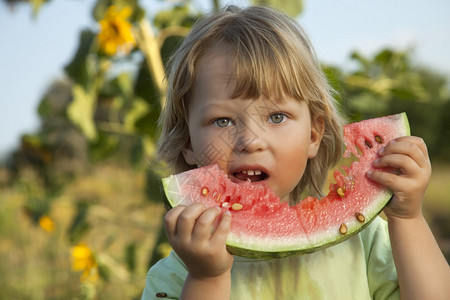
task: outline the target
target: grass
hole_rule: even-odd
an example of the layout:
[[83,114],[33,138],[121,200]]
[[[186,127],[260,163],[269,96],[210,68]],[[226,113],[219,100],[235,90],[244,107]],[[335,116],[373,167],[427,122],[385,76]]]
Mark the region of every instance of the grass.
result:
[[[128,169],[106,165],[94,169],[91,173],[80,176],[67,187],[61,195],[52,200],[49,215],[56,225],[53,232],[44,231],[24,210],[24,206],[34,197],[42,197],[42,191],[33,183],[38,180],[32,176],[22,179],[20,183],[12,187],[6,187],[1,191],[0,206],[0,299],[139,299],[145,283],[145,277],[154,244],[155,234],[159,232],[163,210],[162,205],[148,201],[145,194],[145,174]],[[80,273],[71,270],[71,249],[78,241],[86,244],[92,251],[98,263],[102,279],[94,284],[80,282]],[[79,203],[83,203],[89,208],[83,223],[83,234],[78,234],[79,240],[73,241],[72,222],[78,211]]]

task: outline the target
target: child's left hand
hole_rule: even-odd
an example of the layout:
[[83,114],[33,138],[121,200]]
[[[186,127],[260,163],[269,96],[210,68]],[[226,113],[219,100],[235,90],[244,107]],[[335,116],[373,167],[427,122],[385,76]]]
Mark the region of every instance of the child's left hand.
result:
[[380,170],[376,170],[372,172],[368,172],[367,176],[373,180],[391,189],[394,193],[394,197],[384,211],[388,219],[394,217],[408,219],[419,217],[422,213],[422,202],[431,174],[431,164],[428,155],[427,147],[422,139],[414,136],[408,136],[395,139],[379,151],[379,159],[374,161],[374,166],[379,168],[388,167],[394,168],[397,172],[395,173],[384,172]]

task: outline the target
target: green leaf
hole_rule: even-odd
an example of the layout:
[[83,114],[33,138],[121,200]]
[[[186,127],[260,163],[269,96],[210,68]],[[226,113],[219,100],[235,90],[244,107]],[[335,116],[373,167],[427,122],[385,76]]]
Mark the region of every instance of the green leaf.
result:
[[152,78],[152,76],[149,71],[148,66],[144,58],[139,66],[139,70],[137,73],[137,77],[135,81],[134,92],[135,96],[145,99],[147,103],[151,104],[157,101],[159,101],[160,93],[157,85]]
[[170,57],[175,51],[179,46],[184,38],[184,36],[180,35],[174,35],[167,37],[164,41],[161,48],[161,57],[163,61],[164,62],[168,62]]
[[72,223],[69,229],[69,238],[72,244],[77,244],[80,240],[87,232],[91,227],[87,220],[87,216],[89,209],[89,203],[84,201],[77,202],[77,212],[75,216],[72,221]]
[[398,99],[413,100],[421,100],[419,99],[421,98],[417,99],[416,95],[417,96],[414,90],[407,88],[406,88],[398,87],[400,88],[394,87],[391,91],[393,97]]
[[158,202],[163,203],[164,199],[164,193],[162,184],[161,179],[163,177],[168,176],[168,168],[163,164],[154,160],[147,169],[146,176],[147,174],[146,183],[146,194],[150,202]]
[[77,126],[78,126],[85,136],[91,141],[97,139],[97,132],[94,121],[94,116],[96,100],[96,93],[90,91],[86,91],[81,85],[77,84],[72,88],[73,97],[73,101],[69,106],[67,112],[69,119]]
[[267,6],[272,7],[285,13],[291,16],[291,17],[295,17],[301,14],[303,10],[304,6],[302,0],[251,0],[252,4],[259,5],[263,5]]
[[125,98],[128,98],[132,95],[133,91],[133,82],[130,74],[124,72],[120,74],[113,80],[113,84],[118,88],[117,94],[120,95]]
[[95,39],[95,34],[89,30],[85,30],[81,32],[79,41],[79,45],[75,55],[71,62],[64,68],[67,74],[74,82],[79,84],[86,88],[90,82],[90,74],[88,62],[88,56],[91,51],[92,45]]
[[356,51],[355,51],[350,54],[350,59],[354,61],[358,64],[359,70],[358,69],[355,73],[354,71],[354,75],[358,75],[362,74],[367,75],[366,73],[367,73],[370,67],[371,62],[361,54]]
[[137,0],[114,0],[115,5],[122,7],[127,6],[131,6],[133,13],[131,16],[129,21],[134,22],[140,21],[143,17],[144,18],[146,13],[144,9],[139,5],[139,1]]
[[89,148],[90,157],[94,161],[100,161],[106,158],[111,156],[116,153],[120,141],[118,136],[112,135],[98,130],[98,137],[95,141],[90,143]]
[[128,244],[125,249],[125,259],[127,267],[129,271],[134,272],[136,269],[136,249],[137,251],[136,243],[133,242],[133,243]]
[[72,83],[69,82],[69,80],[64,79],[62,80],[57,80],[51,83],[41,100],[38,106],[37,112],[43,121],[48,121],[53,119],[62,118],[66,119],[66,113],[67,107],[72,100]]
[[351,97],[347,100],[348,106],[351,111],[357,112],[362,114],[364,119],[370,118],[381,115],[387,110],[389,103],[386,101],[380,101],[380,98],[375,94],[368,92],[363,92]]
[[51,203],[51,199],[50,199],[44,195],[31,195],[27,197],[27,202],[24,206],[24,209],[26,213],[34,223],[38,223],[40,218],[44,215],[47,215],[50,209]]
[[140,118],[136,120],[135,125],[136,128],[139,133],[146,135],[150,137],[154,140],[156,140],[158,136],[159,131],[158,130],[157,124],[160,113],[160,111],[159,107],[156,107],[157,103],[156,103],[155,107],[151,107],[146,114],[145,114]]
[[135,131],[137,121],[143,117],[150,109],[150,108],[146,101],[142,99],[138,98],[137,98],[132,102],[131,107],[126,113],[124,120],[124,127],[129,130],[131,131]]
[[93,9],[92,14],[93,17],[97,22],[103,19],[108,7],[112,5],[112,0],[97,0],[97,1]]
[[176,26],[191,27],[195,21],[199,16],[198,14],[192,12],[187,4],[180,5],[175,5],[172,9],[168,10],[162,10],[156,15],[154,19],[154,23],[155,27],[162,29],[162,28],[166,28],[172,26]]
[[342,97],[341,93],[343,92],[342,83],[342,72],[336,67],[331,66],[327,65],[322,65],[322,68],[324,73],[327,78],[328,82],[331,87],[335,92],[334,97],[337,101],[341,102],[342,101]]
[[[157,121],[159,117],[161,111],[161,107],[159,91],[150,74],[145,62],[144,60],[141,64],[135,84],[134,88],[135,96],[141,99],[145,100],[147,105],[145,113],[139,114],[138,118],[134,119],[134,125],[137,132],[143,135],[151,137],[152,140],[156,140],[157,132]],[[144,111],[141,109],[142,113]]]
[[[156,147],[154,141],[151,137],[147,136],[146,136],[141,137],[143,153],[147,156],[145,157],[151,158],[153,159],[155,155],[156,151]],[[169,175],[167,174],[165,175],[168,175],[164,177],[166,177]]]

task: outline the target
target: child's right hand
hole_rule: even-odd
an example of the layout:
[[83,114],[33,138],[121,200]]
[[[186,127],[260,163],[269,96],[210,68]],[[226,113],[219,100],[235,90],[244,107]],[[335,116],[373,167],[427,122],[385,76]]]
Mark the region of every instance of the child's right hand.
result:
[[185,264],[191,277],[201,280],[222,275],[230,271],[233,263],[233,256],[226,249],[226,240],[230,229],[231,217],[230,213],[224,213],[216,227],[214,225],[216,217],[220,214],[221,210],[218,208],[207,208],[202,204],[197,203],[190,206],[178,206],[168,211],[164,218],[165,229],[170,243],[175,251]]

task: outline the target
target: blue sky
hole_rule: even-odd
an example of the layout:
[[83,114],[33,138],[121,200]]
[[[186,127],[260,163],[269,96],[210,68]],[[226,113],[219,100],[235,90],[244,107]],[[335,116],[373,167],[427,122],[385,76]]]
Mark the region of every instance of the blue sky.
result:
[[[21,134],[32,133],[38,128],[39,124],[36,108],[44,92],[51,82],[63,75],[63,68],[71,59],[77,47],[79,32],[85,28],[97,28],[90,15],[95,0],[54,0],[43,6],[37,18],[32,18],[31,8],[27,5],[18,5],[13,12],[1,1],[0,11],[0,156],[17,147]],[[450,1],[446,0],[375,0],[304,0],[305,10],[298,19],[308,32],[321,61],[334,64],[344,68],[349,68],[349,54],[353,49],[369,55],[385,47],[392,47],[398,49],[412,49],[415,62],[434,68],[450,77],[450,19],[447,15],[450,11]],[[161,0],[140,0],[148,12],[155,11],[169,2]],[[210,1],[204,0],[193,1],[195,7],[201,10],[208,10]],[[234,3],[241,4],[246,2],[235,0]]]

